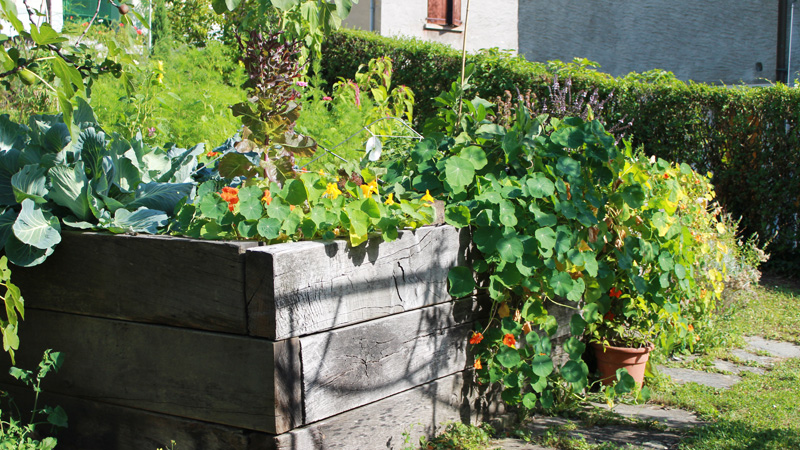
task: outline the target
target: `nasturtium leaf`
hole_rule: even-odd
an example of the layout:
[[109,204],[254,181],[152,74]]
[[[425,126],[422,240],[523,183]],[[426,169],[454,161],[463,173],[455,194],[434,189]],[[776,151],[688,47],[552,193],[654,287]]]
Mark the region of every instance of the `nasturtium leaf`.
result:
[[276,239],[280,234],[281,225],[281,221],[276,218],[269,217],[271,218],[263,218],[258,221],[257,228],[258,234],[265,238],[269,240]]
[[296,213],[290,213],[284,220],[281,226],[281,230],[290,236],[296,234],[298,228],[302,220],[301,216]]
[[585,344],[579,340],[573,334],[563,345],[564,349],[572,360],[577,361],[580,359],[585,350]]
[[587,323],[580,315],[576,313],[577,314],[573,314],[570,320],[570,334],[574,336],[578,336],[582,335],[586,327]]
[[538,172],[531,175],[531,176],[526,182],[529,194],[535,198],[544,198],[553,195],[555,191],[555,185],[544,173]]
[[535,374],[541,377],[546,377],[552,373],[554,369],[552,360],[549,356],[545,355],[536,355],[531,362],[532,369]]
[[561,373],[565,380],[571,383],[575,383],[579,382],[583,379],[585,379],[588,374],[588,368],[581,362],[570,360],[561,368]]
[[536,332],[530,332],[525,335],[525,340],[528,345],[532,348],[534,348],[538,345],[540,341],[540,337],[539,336]]
[[635,389],[636,384],[634,378],[630,374],[625,368],[619,368],[616,372],[616,377],[618,381],[614,387],[615,392],[618,394],[624,394],[630,392]]
[[228,210],[228,204],[216,195],[211,195],[211,194],[203,197],[199,205],[201,214],[213,220],[218,221],[222,219],[222,218]]
[[560,225],[556,236],[556,240],[555,244],[553,248],[557,255],[561,255],[566,253],[570,250],[572,245],[571,241],[572,237],[569,233],[563,230]]
[[623,199],[628,206],[632,208],[637,209],[641,207],[644,203],[645,198],[645,194],[640,184],[634,184],[625,187],[620,191]]
[[245,220],[237,223],[237,229],[240,235],[246,239],[250,239],[255,238],[258,234],[257,226],[259,222],[256,220]]
[[583,307],[583,315],[584,319],[589,323],[594,323],[601,319],[602,315],[599,311],[599,307],[597,303],[590,303]]
[[576,178],[580,177],[581,173],[581,167],[579,162],[572,158],[567,156],[564,156],[559,159],[556,167],[559,172],[566,176],[570,178]]
[[538,228],[534,234],[539,243],[541,248],[547,250],[551,250],[554,248],[556,241],[556,233],[552,228],[548,227]]
[[563,126],[551,134],[550,138],[553,143],[562,147],[571,148],[575,149],[581,147],[584,142],[584,133],[580,128],[572,126]]
[[248,220],[252,220],[256,221],[264,215],[264,207],[261,199],[263,196],[263,192],[258,186],[249,186],[239,190],[239,212]]
[[45,211],[31,199],[26,199],[22,201],[22,208],[12,228],[14,235],[23,243],[44,250],[51,248],[58,244],[61,240],[60,230],[61,230],[58,218]]
[[350,221],[350,227],[353,232],[358,236],[363,236],[368,234],[369,230],[370,221],[370,217],[364,212],[360,210],[348,209],[347,213]]
[[418,164],[431,159],[437,152],[437,144],[433,139],[429,137],[422,140],[417,143],[414,148],[411,152],[411,157],[414,162]]
[[667,251],[662,251],[659,255],[658,260],[660,268],[664,271],[668,271],[674,268],[674,264],[673,259],[671,254]]
[[284,196],[286,202],[290,205],[302,205],[308,198],[308,192],[302,180],[298,179],[293,179],[286,182],[285,186],[281,192]]
[[448,224],[458,228],[462,228],[469,225],[471,217],[469,208],[463,205],[449,205],[445,211],[445,222]]
[[671,226],[669,218],[665,212],[659,211],[653,215],[651,219],[652,225],[656,228],[658,232],[661,237],[665,236],[669,230],[670,226]]
[[547,381],[547,377],[536,377],[535,381],[534,382],[532,377],[531,387],[534,391],[538,393],[542,393],[547,387],[548,383]]
[[566,297],[569,292],[573,290],[574,286],[574,281],[568,273],[558,271],[554,271],[549,278],[549,282],[550,286],[555,294],[560,297]]
[[584,270],[592,277],[596,277],[598,273],[598,264],[594,254],[592,253],[585,253],[584,256]]
[[475,172],[475,168],[471,162],[458,156],[454,156],[449,158],[448,158],[445,164],[445,174],[447,183],[452,187],[460,190],[471,183],[474,178]]
[[361,205],[361,211],[365,212],[370,218],[375,219],[380,219],[382,216],[380,207],[375,199],[371,198],[364,199]]
[[449,289],[448,291],[451,296],[457,298],[466,296],[472,293],[475,288],[475,283],[472,272],[468,267],[461,266],[457,266],[450,269],[448,276]]
[[523,244],[516,235],[510,235],[497,241],[496,248],[501,258],[505,261],[511,263],[516,262],[518,258],[522,257],[524,250]]
[[517,349],[506,346],[503,346],[498,352],[496,357],[498,362],[504,367],[512,369],[517,367],[521,361],[521,357]]
[[541,394],[540,400],[542,407],[546,410],[550,409],[554,403],[554,398],[552,390],[544,390]]
[[[543,335],[545,336],[541,336],[538,342],[534,347],[534,350],[536,353],[549,355],[552,354],[552,343],[550,339],[547,335]],[[547,317],[553,317],[552,315]]]
[[499,217],[500,221],[504,226],[509,227],[515,227],[518,222],[516,215],[516,209],[513,203],[507,200],[500,201],[500,212]]
[[274,198],[272,202],[266,207],[268,217],[274,218],[282,222],[291,212],[290,207],[286,204],[279,200],[279,198]]
[[678,277],[679,280],[683,280],[686,276],[686,269],[682,264],[678,263],[674,266],[675,275]]
[[472,163],[475,170],[479,170],[486,166],[488,162],[487,157],[485,151],[481,148],[477,146],[468,146],[461,151],[459,155],[460,156]]
[[524,407],[528,409],[534,409],[536,406],[538,398],[537,397],[534,393],[529,392],[523,396],[522,402]]
[[584,280],[581,278],[573,280],[573,287],[571,291],[566,295],[567,299],[575,302],[579,302],[582,298],[586,288]]

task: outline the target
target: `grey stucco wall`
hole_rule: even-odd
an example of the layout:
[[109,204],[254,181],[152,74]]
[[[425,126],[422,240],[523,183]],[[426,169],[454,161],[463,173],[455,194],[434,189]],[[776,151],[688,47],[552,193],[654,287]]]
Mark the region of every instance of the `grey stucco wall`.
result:
[[788,78],[787,84],[790,86],[798,86],[799,83],[795,83],[795,80],[800,80],[800,0],[794,4],[794,14],[790,14],[787,20],[790,20],[791,28],[790,26],[791,34],[786,38],[791,40],[791,48],[787,43],[787,49],[790,53],[790,65],[787,69],[791,72]]
[[[519,0],[519,52],[534,61],[560,60],[569,62],[574,56],[600,62],[602,71],[617,76],[633,71],[641,72],[656,68],[671,71],[680,79],[714,83],[756,83],[774,80],[777,60],[778,0]],[[800,63],[800,36],[796,36],[798,59]],[[761,63],[763,71],[756,71],[757,63]]]
[[[479,49],[495,47],[517,51],[518,46],[517,23],[518,15],[518,0],[471,0],[467,36],[467,51],[474,51]],[[427,0],[374,0],[376,10],[374,30],[385,36],[404,36],[439,42],[461,49],[463,36],[463,26],[453,31],[426,28]],[[361,0],[353,8],[349,17],[345,22],[346,26],[369,30],[369,15],[371,0]],[[462,0],[462,21],[466,16],[467,0]]]

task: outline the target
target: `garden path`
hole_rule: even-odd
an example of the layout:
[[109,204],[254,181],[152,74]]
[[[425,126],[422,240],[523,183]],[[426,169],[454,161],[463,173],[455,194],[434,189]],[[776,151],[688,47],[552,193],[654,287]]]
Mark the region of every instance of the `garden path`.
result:
[[[542,436],[549,432],[573,438],[583,438],[587,443],[596,444],[611,442],[622,447],[651,450],[677,448],[685,429],[704,425],[692,412],[658,405],[633,405],[617,404],[612,411],[621,416],[634,419],[639,423],[657,422],[661,425],[655,427],[640,425],[636,423],[599,426],[587,426],[569,419],[556,417],[535,417],[516,427],[534,436]],[[741,380],[740,374],[745,371],[762,374],[771,369],[776,362],[788,358],[800,358],[800,346],[785,342],[769,340],[756,336],[746,337],[747,349],[731,350],[732,361],[716,359],[707,371],[659,366],[660,373],[670,376],[674,382],[680,384],[692,382],[720,389],[727,389]],[[488,448],[508,450],[556,450],[513,438],[493,440]],[[592,407],[608,409],[606,405],[593,403]]]

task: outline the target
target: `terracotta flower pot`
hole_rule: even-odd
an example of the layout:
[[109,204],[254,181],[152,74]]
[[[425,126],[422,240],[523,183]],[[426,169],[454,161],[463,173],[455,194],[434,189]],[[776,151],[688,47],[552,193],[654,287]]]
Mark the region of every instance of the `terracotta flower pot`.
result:
[[645,367],[649,358],[649,354],[655,347],[651,344],[650,346],[641,348],[625,348],[609,346],[605,346],[596,343],[592,343],[595,353],[599,370],[602,378],[603,384],[608,385],[613,384],[616,380],[616,371],[620,368],[625,368],[634,379],[637,385],[641,385],[643,383]]

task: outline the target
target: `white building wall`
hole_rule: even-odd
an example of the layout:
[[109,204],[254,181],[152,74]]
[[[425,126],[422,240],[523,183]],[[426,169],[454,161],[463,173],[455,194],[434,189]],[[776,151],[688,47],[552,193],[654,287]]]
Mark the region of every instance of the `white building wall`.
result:
[[[375,31],[384,36],[404,36],[439,42],[461,49],[464,36],[464,25],[453,30],[433,25],[427,24],[427,0],[361,0],[353,8],[345,24],[352,27]],[[496,47],[516,51],[518,47],[517,29],[518,9],[518,0],[471,0],[467,33],[467,51],[474,51],[479,49]],[[462,0],[462,21],[467,17],[467,0]],[[370,22],[370,8],[374,8],[373,18]]]

